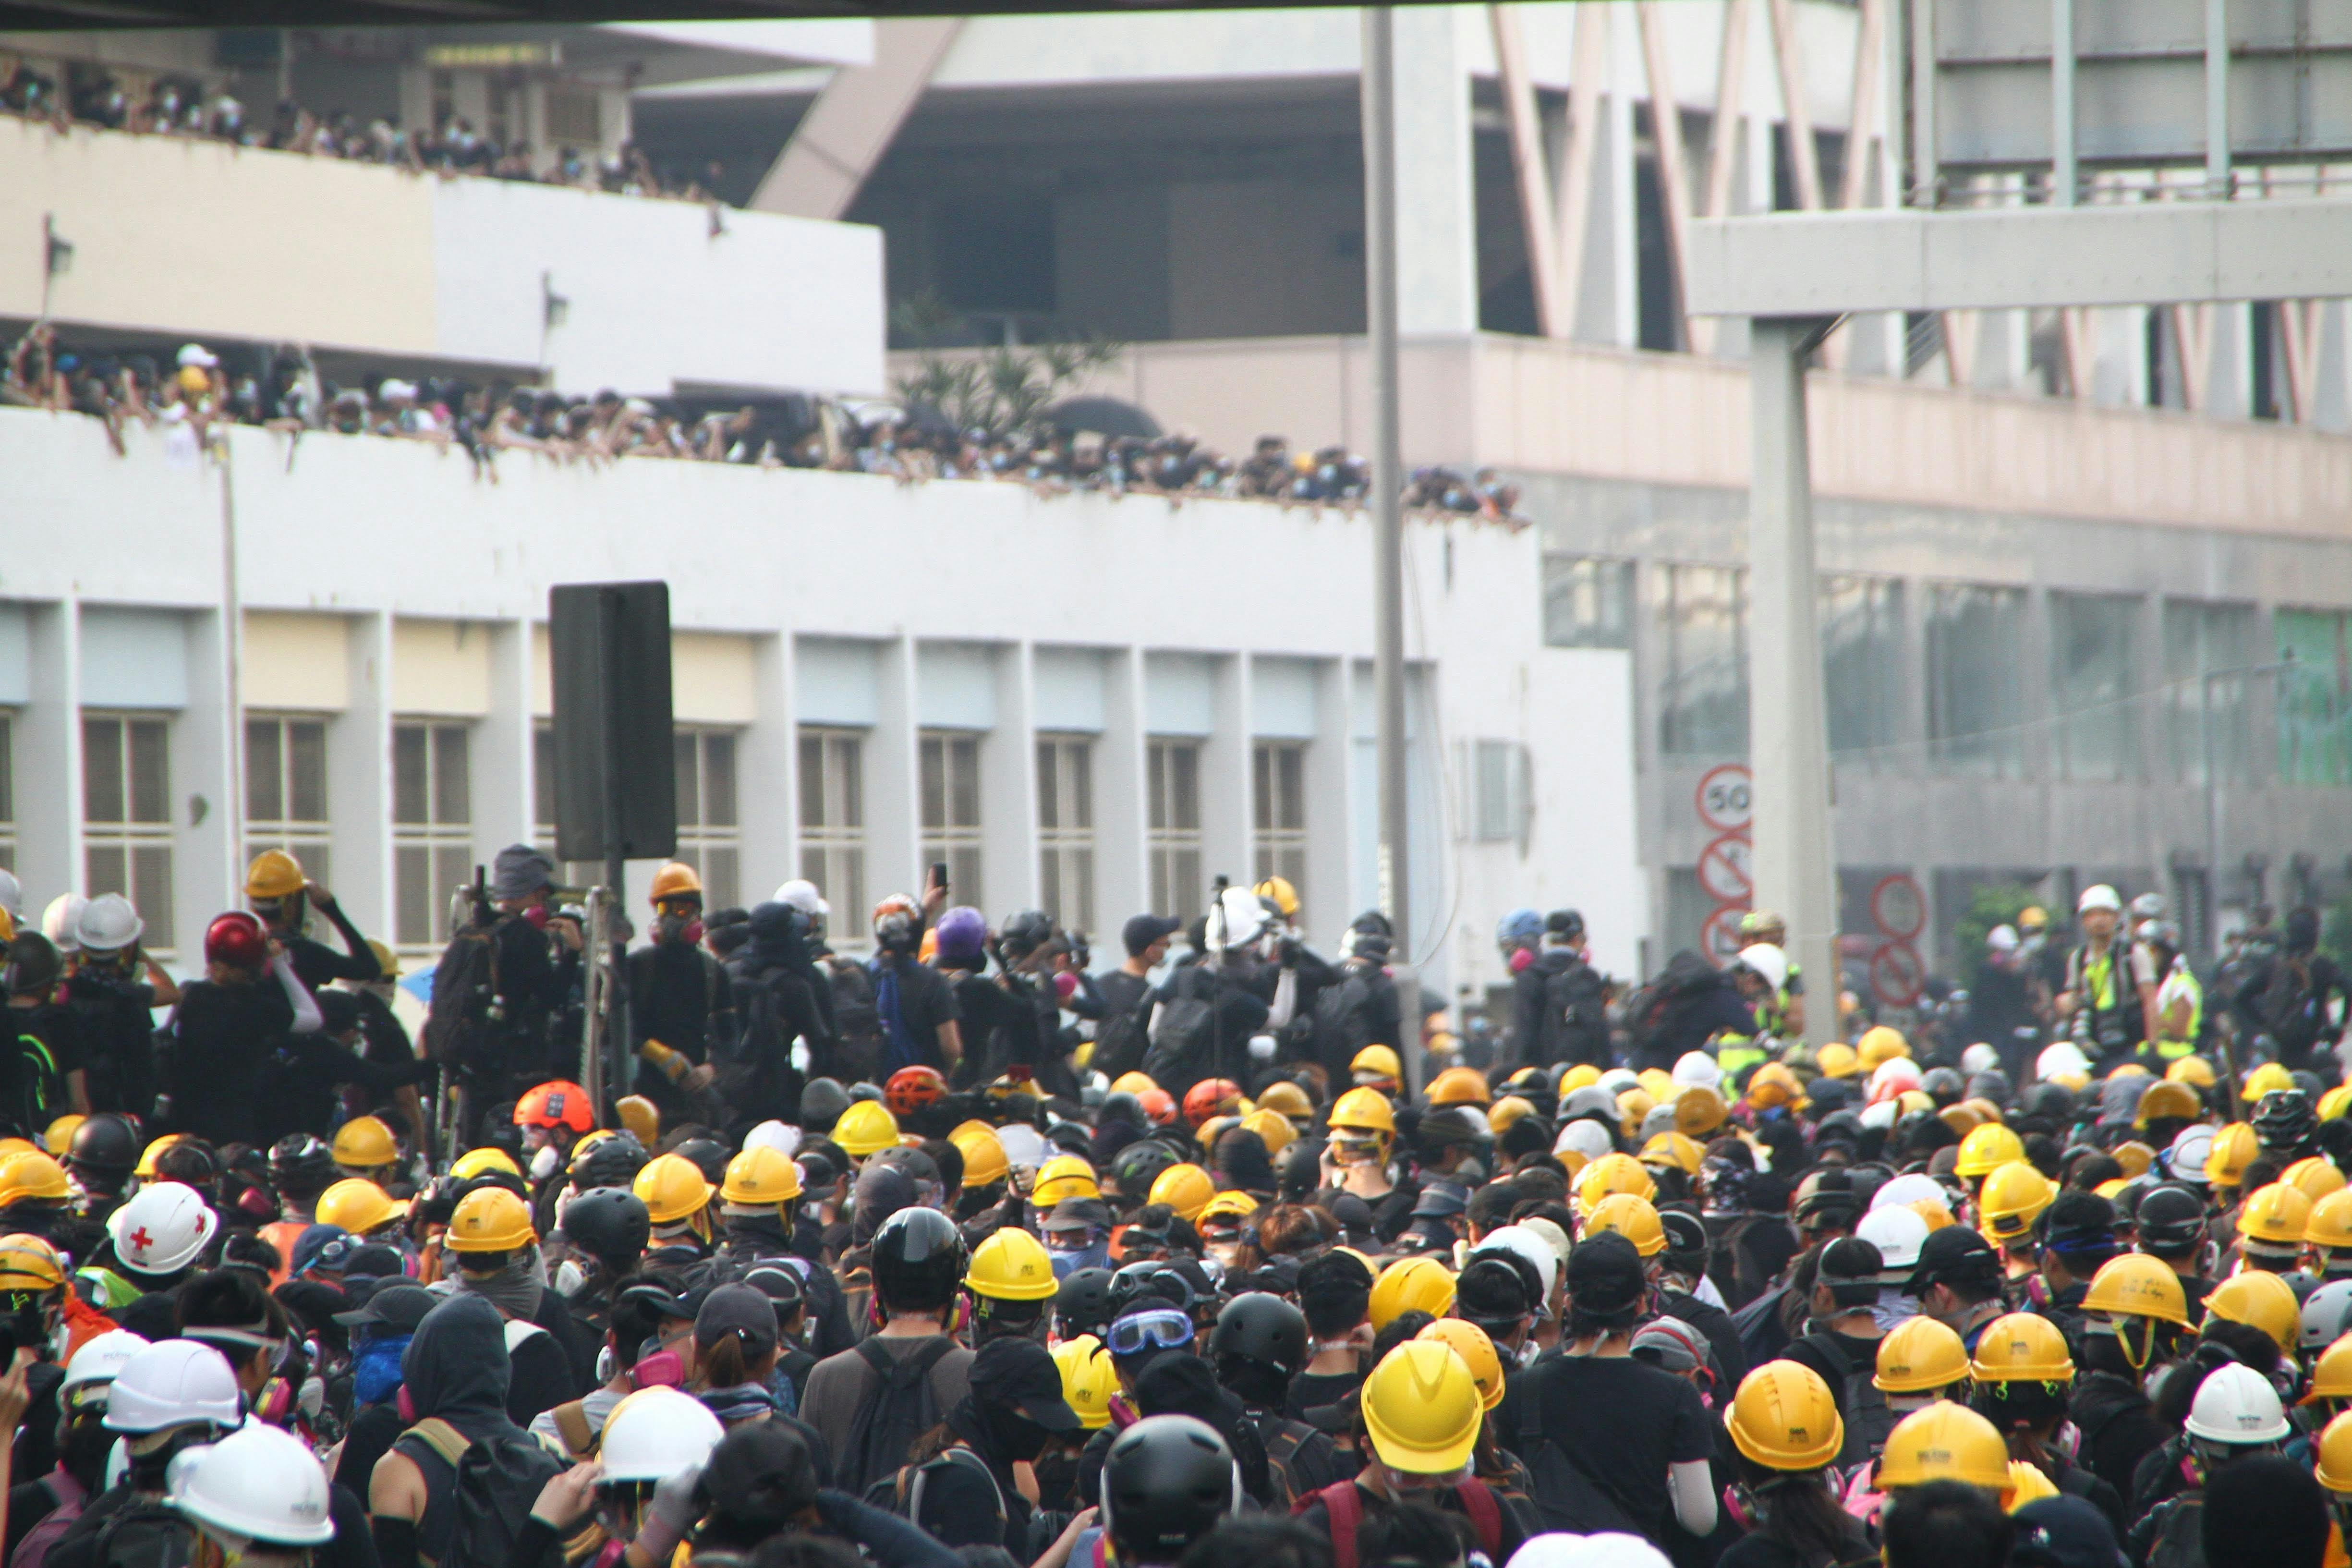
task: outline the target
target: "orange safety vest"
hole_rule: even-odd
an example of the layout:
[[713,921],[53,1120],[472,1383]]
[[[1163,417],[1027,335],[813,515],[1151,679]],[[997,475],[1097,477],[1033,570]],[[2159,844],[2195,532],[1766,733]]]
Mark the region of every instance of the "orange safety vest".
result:
[[292,1254],[300,1236],[310,1228],[310,1225],[298,1220],[280,1220],[260,1227],[257,1235],[276,1248],[280,1259],[279,1266],[271,1272],[272,1289],[285,1283],[289,1277]]

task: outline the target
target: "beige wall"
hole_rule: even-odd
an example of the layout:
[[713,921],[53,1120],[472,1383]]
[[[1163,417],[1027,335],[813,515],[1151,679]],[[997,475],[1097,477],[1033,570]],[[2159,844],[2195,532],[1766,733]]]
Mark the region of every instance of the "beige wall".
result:
[[680,632],[672,637],[672,683],[674,717],[677,721],[716,725],[747,726],[758,718],[753,639],[745,636]]
[[491,710],[491,628],[487,623],[403,617],[394,623],[393,658],[393,710],[395,713],[468,717],[486,716]]
[[346,622],[336,616],[291,613],[248,612],[245,617],[240,672],[242,702],[247,709],[340,712],[349,706],[349,657]]

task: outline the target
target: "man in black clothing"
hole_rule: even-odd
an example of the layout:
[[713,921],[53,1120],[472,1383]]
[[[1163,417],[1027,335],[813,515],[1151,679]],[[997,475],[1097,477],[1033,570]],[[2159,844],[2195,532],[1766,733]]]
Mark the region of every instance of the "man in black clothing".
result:
[[629,952],[625,963],[631,1049],[637,1059],[634,1089],[659,1107],[666,1126],[691,1120],[688,1098],[709,1087],[715,1073],[713,1064],[732,1055],[739,1031],[732,986],[726,966],[701,947],[703,890],[692,868],[672,861],[656,872],[651,891],[655,915],[648,945]]
[[[289,955],[298,977],[314,992],[334,980],[362,982],[377,979],[381,965],[366,940],[340,908],[330,891],[307,878],[298,859],[284,850],[269,850],[257,857],[249,867],[245,889],[249,907]],[[344,945],[341,952],[306,934],[307,914],[313,910],[329,920]]]
[[[2328,956],[2316,951],[2320,922],[2317,910],[2306,906],[2291,910],[2285,921],[2284,946],[2256,966],[2238,990],[2232,1004],[2248,1035],[2267,1034],[2277,1043],[2280,1061],[2293,1070],[2313,1066],[2313,1052],[2334,1047],[2340,1038],[2345,1024],[2331,1021],[2335,1004],[2345,1002],[2345,1016],[2352,1019],[2352,993],[2342,972]],[[2332,1064],[2322,1076],[2334,1079]]]
[[62,963],[55,946],[38,931],[20,931],[8,945],[4,984],[8,1018],[16,1037],[16,1046],[0,1067],[0,1116],[16,1135],[32,1139],[43,1131],[53,1118],[69,1110],[86,1113],[89,1102],[74,1016],[61,1000]]
[[488,892],[488,908],[478,907],[446,949],[436,969],[425,1038],[429,1057],[456,1065],[465,1105],[461,1123],[469,1135],[479,1113],[499,1100],[514,1099],[535,1083],[576,1077],[577,1040],[558,1050],[551,1025],[579,983],[584,939],[577,921],[552,910],[553,863],[529,846],[514,845],[498,852]]
[[1182,921],[1172,918],[1141,913],[1126,921],[1120,933],[1127,956],[1118,967],[1093,977],[1108,1015],[1136,1010],[1150,991],[1150,973],[1165,962],[1172,933],[1181,929]]
[[1873,1383],[1878,1347],[1884,1332],[1871,1310],[1879,1299],[1884,1260],[1877,1245],[1857,1237],[1843,1237],[1822,1248],[1815,1270],[1808,1332],[1790,1342],[1781,1356],[1807,1366],[1820,1375],[1838,1402],[1845,1439],[1837,1462],[1843,1465],[1858,1464],[1874,1453],[1893,1429],[1895,1417]]
[[152,1117],[156,1089],[152,1011],[179,1002],[179,985],[141,948],[135,937],[126,946],[103,952],[85,947],[65,986],[65,999],[75,1026],[92,1111],[118,1111],[143,1118]]
[[882,1054],[874,1074],[882,1079],[906,1065],[926,1065],[952,1076],[966,1050],[956,998],[946,977],[917,958],[924,928],[924,915],[909,898],[896,894],[877,905],[874,923],[876,954],[866,967],[873,983]]

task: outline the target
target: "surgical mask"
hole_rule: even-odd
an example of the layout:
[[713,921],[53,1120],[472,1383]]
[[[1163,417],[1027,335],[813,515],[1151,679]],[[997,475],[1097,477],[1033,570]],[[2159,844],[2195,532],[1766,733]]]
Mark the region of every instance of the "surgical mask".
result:
[[1879,1300],[1871,1309],[1874,1321],[1883,1332],[1888,1332],[1917,1314],[1919,1310],[1917,1300],[1890,1287],[1882,1290]]

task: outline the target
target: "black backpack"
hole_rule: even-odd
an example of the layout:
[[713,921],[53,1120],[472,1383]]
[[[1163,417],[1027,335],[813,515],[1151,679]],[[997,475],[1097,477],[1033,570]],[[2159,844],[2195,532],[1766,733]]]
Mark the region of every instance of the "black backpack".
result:
[[2312,993],[2308,958],[2282,953],[2270,963],[2255,999],[2255,1010],[2267,1032],[2283,1044],[2302,1044],[2309,1037]]
[[1360,965],[1349,964],[1338,983],[1323,986],[1317,994],[1311,1010],[1317,1058],[1328,1067],[1338,1063],[1341,1070],[1371,1042],[1371,987]]
[[1721,983],[1721,973],[1697,952],[1686,949],[1675,954],[1664,971],[1634,994],[1625,1011],[1636,1055],[1653,1047],[1669,1029],[1689,1001]]
[[[905,1518],[939,1540],[959,1546],[968,1542],[990,1546],[1003,1541],[1007,1511],[1002,1490],[985,1461],[969,1448],[950,1447],[919,1465],[908,1465],[873,1483],[865,1495],[866,1503]],[[993,1499],[993,1516],[974,1512],[959,1516],[946,1498],[975,1500],[982,1494]]]
[[1155,993],[1146,989],[1134,1007],[1108,1013],[1097,1025],[1089,1067],[1112,1079],[1141,1067],[1150,1041],[1146,1031]]
[[1542,1373],[1529,1377],[1521,1393],[1515,1447],[1528,1473],[1528,1505],[1538,1521],[1540,1531],[1584,1535],[1615,1531],[1649,1538],[1637,1510],[1611,1482],[1589,1470],[1573,1455],[1544,1436],[1540,1420],[1546,1389]]
[[1843,1421],[1845,1440],[1835,1463],[1844,1467],[1861,1463],[1881,1450],[1899,1418],[1874,1383],[1874,1365],[1858,1365],[1835,1335],[1817,1332],[1796,1342],[1811,1347],[1833,1366],[1841,1369],[1840,1385],[1834,1389]]
[[879,1382],[863,1399],[835,1464],[835,1484],[842,1490],[860,1496],[878,1479],[888,1478],[907,1465],[915,1444],[945,1417],[931,1386],[930,1373],[954,1345],[943,1336],[902,1357],[895,1357],[870,1338],[855,1348]]
[[457,933],[436,967],[421,1041],[427,1059],[484,1072],[504,1068],[507,1047],[524,1032],[510,1017],[518,998],[502,998],[498,952],[498,923],[520,916],[504,916],[489,923],[469,922]]
[[566,1468],[566,1461],[536,1441],[517,1436],[476,1442],[439,1418],[428,1418],[409,1427],[402,1436],[415,1436],[457,1472],[452,1499],[452,1529],[447,1548],[433,1568],[506,1568],[517,1538],[546,1483]]
[[1604,1066],[1610,1062],[1605,981],[1590,964],[1578,960],[1545,980],[1542,1048],[1546,1064],[1585,1063]]
[[1217,1049],[1216,977],[1196,964],[1179,971],[1169,984],[1169,994],[1151,1013],[1148,1032],[1149,1041],[1141,1069],[1172,1095],[1179,1096],[1194,1082],[1215,1072]]
[[193,1531],[185,1518],[158,1500],[136,1499],[110,1513],[98,1529],[90,1560],[100,1568],[185,1568],[192,1560]]

